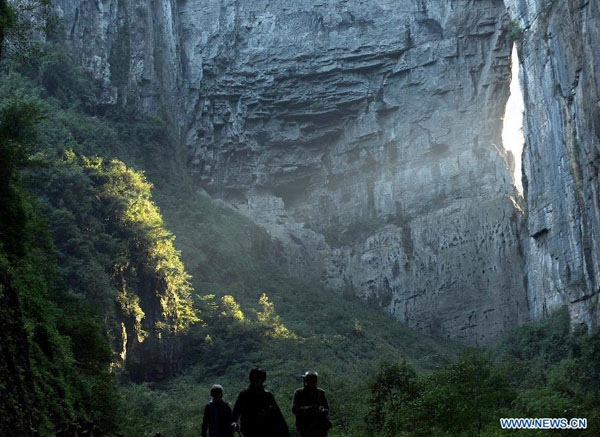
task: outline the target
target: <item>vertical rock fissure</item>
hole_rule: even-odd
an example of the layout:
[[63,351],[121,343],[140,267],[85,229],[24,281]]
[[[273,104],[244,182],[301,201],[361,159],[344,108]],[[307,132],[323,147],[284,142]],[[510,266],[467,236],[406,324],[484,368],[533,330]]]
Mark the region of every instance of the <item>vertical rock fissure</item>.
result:
[[597,150],[600,146],[600,139],[596,133],[600,83],[598,77],[600,58],[597,48],[600,44],[600,6],[598,2],[583,0],[539,2],[504,0],[520,36],[519,41],[526,120],[524,127],[526,143],[523,156],[524,193],[528,211],[527,222],[529,237],[525,246],[528,278],[527,284],[531,318],[536,319],[544,317],[561,306],[567,306],[574,324],[584,324],[591,328],[597,327],[600,316],[598,305],[598,288],[600,281],[600,213],[598,206]]

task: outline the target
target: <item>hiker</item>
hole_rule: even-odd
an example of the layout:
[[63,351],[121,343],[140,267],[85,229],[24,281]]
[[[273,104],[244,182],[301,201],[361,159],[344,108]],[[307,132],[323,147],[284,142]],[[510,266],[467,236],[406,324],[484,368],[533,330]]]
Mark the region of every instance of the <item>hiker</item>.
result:
[[[234,406],[231,425],[233,429],[240,430],[244,437],[289,437],[289,430],[281,412],[272,393],[266,390],[263,385],[267,376],[265,371],[259,368],[255,368],[250,371],[249,378],[250,384],[249,388],[240,392]],[[240,420],[240,427],[237,423],[238,417]]]
[[296,416],[296,437],[326,437],[328,432],[332,425],[329,419],[329,414],[330,408],[324,391],[317,388],[318,382],[318,372],[308,371],[303,375],[303,388],[296,389],[293,399],[292,411]]
[[224,393],[223,388],[220,384],[216,384],[211,387],[210,393],[211,399],[205,408],[204,413],[201,432],[201,437],[233,437],[233,430],[230,425],[232,421],[232,412],[230,406],[223,399]]

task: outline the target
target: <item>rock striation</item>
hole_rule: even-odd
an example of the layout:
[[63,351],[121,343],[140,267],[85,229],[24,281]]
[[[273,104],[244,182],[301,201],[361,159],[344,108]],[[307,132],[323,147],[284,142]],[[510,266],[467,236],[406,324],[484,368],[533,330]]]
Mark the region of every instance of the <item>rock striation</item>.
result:
[[502,117],[509,90],[511,44],[506,34],[510,19],[502,0],[339,0],[335,1],[231,0],[140,1],[136,0],[59,0],[58,4],[73,51],[104,85],[106,103],[129,105],[145,112],[165,112],[177,123],[189,169],[199,187],[232,205],[264,227],[281,243],[283,259],[291,273],[341,291],[350,291],[386,309],[401,321],[426,333],[459,339],[467,344],[487,344],[514,325],[530,317],[526,296],[525,251],[519,235],[522,215],[508,169],[512,159],[501,146]]
[[598,300],[600,281],[600,201],[598,194],[598,171],[600,163],[600,4],[594,0],[545,1],[519,0],[504,0],[514,21],[513,28],[518,29],[522,68],[521,78],[526,110],[524,129],[526,144],[523,154],[523,174],[525,197],[528,210],[527,219],[528,233],[523,236],[527,263],[527,290],[531,319],[544,318],[557,307],[568,305],[572,321],[596,328],[600,319]]

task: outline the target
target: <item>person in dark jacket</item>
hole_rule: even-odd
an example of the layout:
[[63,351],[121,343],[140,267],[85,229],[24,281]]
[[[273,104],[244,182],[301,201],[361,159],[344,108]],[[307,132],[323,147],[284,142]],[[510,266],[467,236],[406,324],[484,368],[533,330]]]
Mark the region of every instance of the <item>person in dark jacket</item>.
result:
[[[239,429],[244,437],[289,437],[289,430],[281,412],[272,393],[266,390],[263,385],[266,379],[266,371],[256,368],[249,373],[250,384],[249,388],[240,392],[234,406],[232,417],[232,428]],[[240,418],[240,427],[236,422]]]
[[297,389],[294,394],[292,407],[292,411],[296,417],[296,437],[326,437],[331,425],[329,418],[329,413],[330,407],[324,391],[317,388],[318,380],[318,373],[313,371],[307,371],[303,377],[303,388]]
[[230,425],[232,421],[232,412],[230,406],[223,399],[224,393],[222,385],[214,384],[211,389],[210,392],[211,399],[205,408],[204,413],[201,432],[201,437],[233,437],[233,430]]

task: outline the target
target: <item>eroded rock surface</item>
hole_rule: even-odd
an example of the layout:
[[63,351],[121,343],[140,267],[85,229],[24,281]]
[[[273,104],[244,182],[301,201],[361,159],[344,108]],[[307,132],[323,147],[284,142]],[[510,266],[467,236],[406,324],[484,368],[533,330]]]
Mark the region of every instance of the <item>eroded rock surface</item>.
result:
[[508,91],[510,46],[505,38],[506,16],[502,2],[349,2],[329,3],[309,1],[286,7],[284,2],[205,2],[181,13],[182,35],[195,36],[182,43],[188,60],[201,53],[186,71],[202,71],[195,114],[185,139],[191,154],[190,167],[205,190],[228,200],[286,242],[289,269],[300,276],[319,279],[334,289],[351,289],[365,299],[376,301],[405,323],[424,331],[481,344],[491,340],[526,316],[522,260],[517,234],[519,214],[509,196],[515,195],[500,145],[501,119]]

